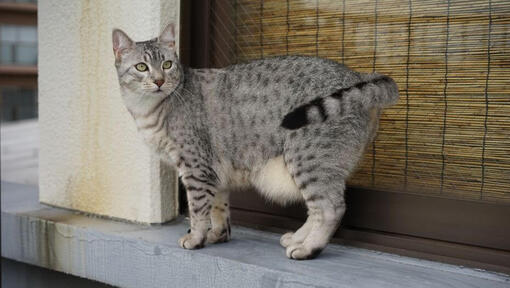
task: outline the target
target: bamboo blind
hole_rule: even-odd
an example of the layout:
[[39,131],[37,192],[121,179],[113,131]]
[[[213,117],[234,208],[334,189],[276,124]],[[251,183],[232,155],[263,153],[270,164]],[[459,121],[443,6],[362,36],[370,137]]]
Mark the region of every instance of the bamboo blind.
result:
[[350,179],[350,185],[382,190],[504,203],[510,202],[510,1],[498,0],[439,1],[435,0],[358,0],[354,1],[338,0],[231,0],[221,4],[211,5],[212,65],[219,65],[223,62],[236,62],[277,55],[311,55],[329,58],[362,72],[376,71],[393,77],[399,86],[401,98],[398,104],[384,112],[376,141],[367,151],[359,171]]

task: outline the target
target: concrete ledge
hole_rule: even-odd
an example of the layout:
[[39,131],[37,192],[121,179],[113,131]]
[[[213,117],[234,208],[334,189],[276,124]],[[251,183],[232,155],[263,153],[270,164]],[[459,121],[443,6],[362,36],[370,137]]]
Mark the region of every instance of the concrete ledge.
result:
[[238,227],[233,228],[233,240],[228,243],[208,246],[202,250],[186,251],[177,246],[177,239],[187,231],[187,222],[183,219],[159,226],[146,226],[89,217],[66,210],[39,205],[36,188],[17,184],[2,183],[2,213],[1,218],[2,256],[19,261],[44,267],[121,287],[494,287],[510,287],[510,277],[505,275],[355,248],[336,245],[330,245],[318,259],[307,261],[294,261],[287,259],[278,243],[279,235]]

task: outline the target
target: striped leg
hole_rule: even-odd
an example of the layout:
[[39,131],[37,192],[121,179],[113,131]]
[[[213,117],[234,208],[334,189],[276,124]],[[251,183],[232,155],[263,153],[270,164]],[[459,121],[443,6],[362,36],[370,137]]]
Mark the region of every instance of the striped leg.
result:
[[286,252],[287,256],[292,259],[310,259],[316,257],[327,245],[330,239],[338,227],[345,211],[345,204],[343,199],[344,185],[343,180],[342,183],[330,183],[326,184],[317,182],[317,185],[307,186],[303,192],[308,210],[308,216],[307,223],[310,223],[309,232],[302,241],[295,241],[287,247]]
[[354,169],[362,155],[369,133],[370,126],[368,114],[361,114],[337,119],[330,119],[320,125],[311,125],[289,132],[284,143],[284,159],[288,170],[306,201],[308,212],[308,218],[304,226],[293,234],[286,234],[281,240],[282,245],[286,247],[286,255],[292,259],[309,259],[318,255],[326,246],[339,225],[345,211],[344,193],[345,187],[345,181]]
[[189,249],[197,249],[203,247],[207,238],[207,234],[210,224],[210,216],[213,200],[217,192],[214,184],[207,179],[191,174],[192,175],[184,176],[182,179],[187,191],[188,203],[191,229],[189,233],[180,238],[179,243],[182,248]]
[[230,240],[231,236],[230,218],[229,199],[229,190],[219,190],[214,198],[211,213],[211,219],[212,227],[207,234],[207,243],[215,243],[226,242]]
[[314,258],[325,248],[331,237],[336,230],[345,211],[344,194],[345,184],[344,180],[349,173],[350,167],[344,163],[337,160],[333,161],[331,155],[340,154],[332,145],[306,144],[290,146],[286,155],[286,164],[289,171],[305,200],[308,211],[308,218],[304,225],[294,233],[288,233],[282,236],[280,242],[286,249],[287,256],[292,259],[307,259]]

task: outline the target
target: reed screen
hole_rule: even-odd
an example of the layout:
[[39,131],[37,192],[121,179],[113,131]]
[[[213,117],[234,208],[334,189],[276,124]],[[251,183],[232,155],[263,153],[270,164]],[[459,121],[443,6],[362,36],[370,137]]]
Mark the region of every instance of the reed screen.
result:
[[368,149],[358,171],[350,180],[350,185],[380,190],[503,203],[510,203],[510,1],[450,1],[328,0],[266,0],[262,1],[234,0],[228,1],[212,1],[210,15],[211,65],[216,66],[276,55],[309,55],[329,58],[362,72],[376,71],[393,77],[399,86],[401,98],[398,105],[384,111],[377,138]]

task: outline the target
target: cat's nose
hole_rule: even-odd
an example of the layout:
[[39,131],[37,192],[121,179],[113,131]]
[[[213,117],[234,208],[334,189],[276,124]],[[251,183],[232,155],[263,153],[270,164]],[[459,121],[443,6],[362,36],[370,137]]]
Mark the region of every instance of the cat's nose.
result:
[[160,79],[156,80],[153,82],[159,87],[160,87],[164,84],[164,80]]

